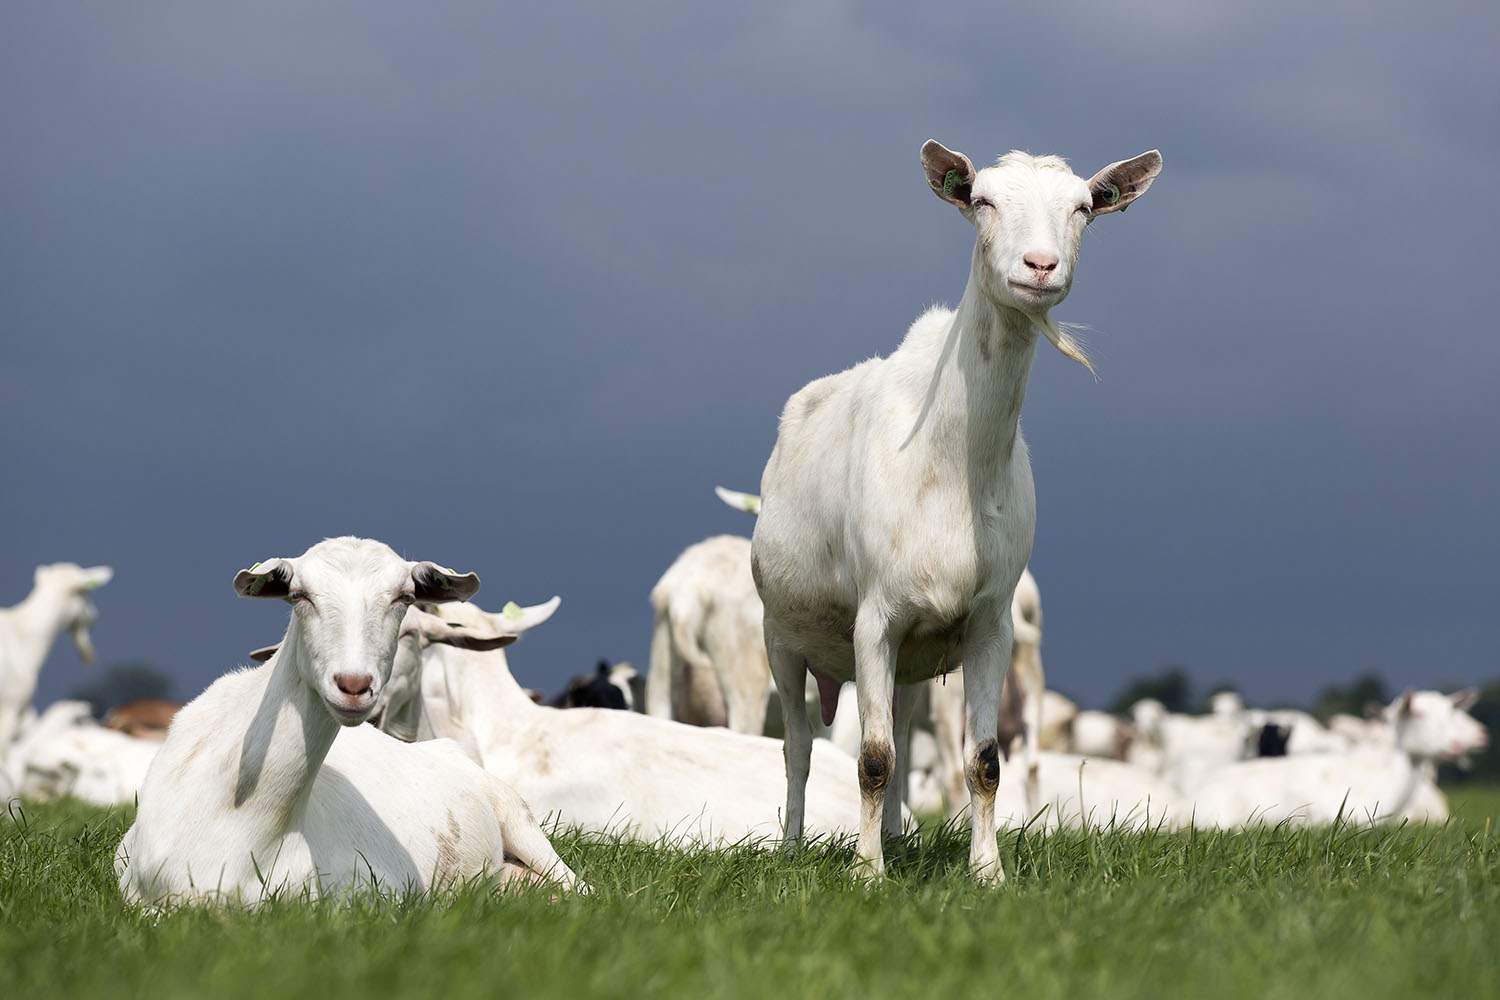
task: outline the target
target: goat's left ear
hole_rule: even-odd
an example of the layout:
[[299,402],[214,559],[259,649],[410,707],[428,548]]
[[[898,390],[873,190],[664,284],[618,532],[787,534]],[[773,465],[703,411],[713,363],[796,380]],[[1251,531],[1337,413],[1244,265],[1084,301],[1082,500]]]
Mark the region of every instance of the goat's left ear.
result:
[[253,662],[260,663],[264,663],[270,660],[279,649],[279,643],[254,649],[249,653],[249,657]]
[[289,594],[294,568],[289,560],[277,558],[254,564],[250,569],[241,570],[236,574],[233,584],[238,595],[244,597],[285,599]]
[[1158,150],[1152,150],[1130,159],[1111,164],[1100,171],[1088,182],[1092,198],[1092,215],[1098,215],[1124,209],[1148,189],[1162,168],[1162,157]]
[[1461,711],[1467,711],[1475,705],[1479,699],[1480,693],[1478,688],[1472,687],[1449,695],[1450,700],[1455,708]]
[[476,573],[461,574],[432,562],[424,561],[414,565],[411,574],[416,589],[415,596],[417,601],[435,603],[454,601],[466,601],[476,593],[481,585]]

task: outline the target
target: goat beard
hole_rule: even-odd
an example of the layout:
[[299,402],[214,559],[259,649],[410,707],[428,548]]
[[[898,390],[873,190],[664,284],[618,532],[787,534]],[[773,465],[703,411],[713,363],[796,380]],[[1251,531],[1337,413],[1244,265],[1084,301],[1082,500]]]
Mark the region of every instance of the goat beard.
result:
[[1081,364],[1088,369],[1097,381],[1098,377],[1089,360],[1081,344],[1059,324],[1055,323],[1046,312],[1029,317],[1033,323],[1056,349],[1066,357]]

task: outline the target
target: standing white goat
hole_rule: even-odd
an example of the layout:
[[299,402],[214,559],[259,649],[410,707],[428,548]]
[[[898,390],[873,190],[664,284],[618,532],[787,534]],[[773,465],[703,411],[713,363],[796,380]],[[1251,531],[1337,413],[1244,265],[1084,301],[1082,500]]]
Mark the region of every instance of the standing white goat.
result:
[[[613,832],[649,840],[661,837],[693,844],[721,844],[778,834],[778,809],[785,797],[778,740],[715,728],[703,728],[640,714],[590,708],[560,710],[532,703],[510,674],[503,651],[481,652],[488,637],[511,630],[516,624],[468,604],[444,604],[429,615],[417,608],[409,612],[397,660],[404,667],[421,662],[421,706],[416,715],[418,737],[446,736],[474,749],[486,769],[514,786],[537,812],[587,830]],[[857,827],[860,803],[851,786],[855,762],[827,741],[821,741],[809,764],[818,799],[807,817],[812,832],[846,834]],[[386,717],[412,718],[409,708],[392,702]]]
[[16,734],[22,713],[35,691],[38,675],[58,632],[68,628],[78,653],[86,664],[92,661],[94,653],[89,631],[98,615],[87,593],[109,581],[113,571],[107,566],[83,568],[71,563],[57,563],[36,567],[32,592],[20,604],[0,610],[0,762],[6,755]]
[[241,596],[285,599],[294,609],[278,651],[263,666],[227,674],[179,711],[140,791],[138,816],[122,841],[115,868],[127,902],[256,901],[286,888],[320,894],[374,884],[387,891],[440,888],[481,873],[502,876],[509,857],[567,886],[575,881],[516,792],[468,760],[449,742],[407,745],[363,724],[388,678],[403,617],[414,600],[438,601],[471,596],[480,580],[425,562],[407,562],[380,542],[346,537],[322,541],[299,557],[269,560],[237,573],[233,585]]
[[1110,165],[1086,181],[1059,159],[1012,152],[979,172],[966,157],[930,140],[920,150],[927,181],[937,196],[957,207],[978,231],[967,287],[956,310],[932,309],[916,321],[895,353],[811,383],[788,400],[761,484],[761,510],[754,533],[752,570],[765,608],[766,644],[786,723],[787,808],[784,834],[791,841],[801,837],[810,736],[801,694],[809,668],[829,698],[840,681],[856,681],[862,732],[859,772],[862,805],[858,853],[874,876],[884,871],[880,831],[900,828],[894,798],[885,794],[895,769],[895,735],[909,723],[912,697],[899,698],[893,723],[894,686],[917,683],[962,665],[966,697],[964,754],[972,808],[970,867],[980,879],[1003,879],[993,816],[1000,761],[995,734],[1002,680],[1012,650],[1010,599],[1031,552],[1035,513],[1032,473],[1018,421],[1039,331],[1065,355],[1084,362],[1080,349],[1047,315],[1069,292],[1082,232],[1092,218],[1127,207],[1149,187],[1162,165],[1156,150]]

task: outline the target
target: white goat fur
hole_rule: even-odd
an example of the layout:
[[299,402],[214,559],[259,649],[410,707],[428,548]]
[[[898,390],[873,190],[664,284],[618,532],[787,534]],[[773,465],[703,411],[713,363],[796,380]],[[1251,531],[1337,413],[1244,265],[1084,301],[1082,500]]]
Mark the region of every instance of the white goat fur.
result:
[[113,571],[107,566],[83,568],[71,563],[57,563],[36,567],[32,591],[20,604],[0,610],[0,762],[4,758],[17,734],[22,713],[29,704],[41,669],[57,633],[68,628],[80,656],[87,664],[94,656],[89,630],[98,615],[86,594],[110,580]]
[[153,758],[162,745],[161,739],[139,739],[105,727],[94,721],[87,702],[55,701],[13,746],[9,765],[11,781],[19,793],[33,798],[52,799],[69,796],[100,806],[133,804]]
[[999,777],[996,729],[1002,679],[1011,654],[1011,598],[1031,550],[1035,511],[1031,470],[1018,420],[1039,331],[1062,352],[1082,361],[1081,352],[1047,315],[1069,292],[1083,228],[1097,215],[1126,207],[1152,183],[1162,162],[1156,151],[1108,166],[1090,181],[1074,175],[1061,159],[1015,152],[977,173],[968,158],[929,140],[920,152],[928,183],[937,195],[957,207],[978,232],[966,289],[956,310],[933,308],[916,321],[894,353],[811,383],[788,400],[761,484],[761,510],[753,536],[753,572],[765,609],[766,644],[786,723],[788,794],[785,834],[790,841],[802,835],[808,757],[812,742],[801,694],[809,667],[835,681],[856,681],[862,733],[859,773],[862,804],[858,853],[872,875],[882,872],[881,831],[897,828],[896,796],[887,796],[898,740],[910,720],[909,697],[891,711],[896,683],[912,685],[962,665],[966,696],[964,752],[971,802],[971,870],[982,879],[1003,879],[994,826],[994,797]]
[[294,605],[290,624],[277,652],[264,665],[224,675],[178,713],[141,789],[137,818],[125,836],[115,863],[123,897],[130,902],[162,903],[210,900],[251,903],[284,889],[320,895],[374,885],[385,891],[439,889],[481,873],[503,878],[508,855],[567,886],[575,882],[519,796],[447,743],[407,745],[363,724],[389,675],[401,621],[412,601],[467,597],[479,586],[477,577],[402,559],[382,543],[354,538],[324,540],[298,558],[269,560],[237,574],[234,587],[243,596],[282,597]]
[[750,539],[721,534],[688,547],[665,572],[650,593],[654,619],[646,693],[647,715],[704,725],[725,725],[737,732],[760,735],[764,729],[771,678],[763,641],[762,606],[750,573]]
[[1468,691],[1449,696],[1435,691],[1416,691],[1399,696],[1384,712],[1389,725],[1385,746],[1365,745],[1345,753],[1307,754],[1245,761],[1216,770],[1193,796],[1197,824],[1231,827],[1286,821],[1304,826],[1331,823],[1341,812],[1345,822],[1365,823],[1402,819],[1437,821],[1447,817],[1446,804],[1431,779],[1433,761],[1454,759],[1487,746],[1488,736],[1483,726],[1465,711],[1478,692]]
[[[587,830],[617,832],[649,841],[660,838],[692,844],[727,844],[746,838],[774,837],[779,831],[779,808],[785,797],[780,741],[718,728],[703,728],[640,714],[589,708],[561,710],[533,704],[513,679],[502,651],[477,652],[450,644],[507,630],[506,620],[468,604],[445,604],[428,616],[415,609],[410,615],[422,622],[420,736],[452,736],[475,748],[486,769],[514,785],[537,812]],[[857,827],[859,802],[851,787],[855,761],[826,741],[820,741],[811,763],[816,802],[807,819],[811,832],[847,834]]]

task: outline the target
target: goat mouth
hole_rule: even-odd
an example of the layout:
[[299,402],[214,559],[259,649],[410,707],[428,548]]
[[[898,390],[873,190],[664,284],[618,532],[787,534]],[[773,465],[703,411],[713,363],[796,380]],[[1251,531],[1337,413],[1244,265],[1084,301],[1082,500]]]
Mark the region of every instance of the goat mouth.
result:
[[357,725],[363,722],[372,714],[373,704],[357,707],[341,704],[325,697],[325,703],[330,711],[341,724],[347,726]]
[[1062,291],[1061,286],[1037,285],[1012,280],[1007,283],[1014,290],[1037,296],[1059,295]]

